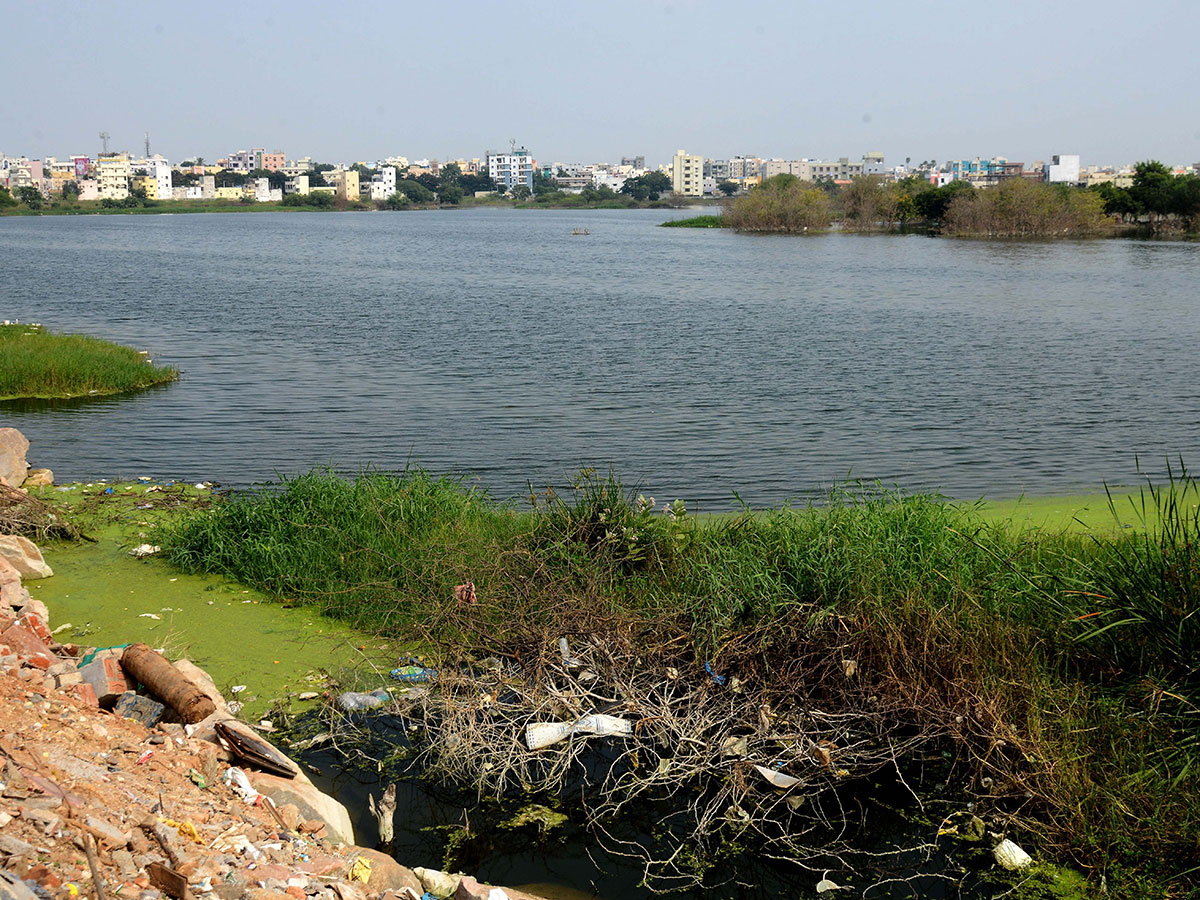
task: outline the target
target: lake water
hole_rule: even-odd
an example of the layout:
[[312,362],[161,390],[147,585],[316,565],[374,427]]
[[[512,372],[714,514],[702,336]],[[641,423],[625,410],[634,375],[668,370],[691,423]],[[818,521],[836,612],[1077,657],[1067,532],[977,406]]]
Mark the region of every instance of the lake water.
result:
[[660,500],[683,497],[711,510],[727,509],[734,492],[757,505],[807,497],[848,476],[967,497],[1081,492],[1136,480],[1135,455],[1152,471],[1200,446],[1200,245],[1128,241],[1030,243],[974,242],[911,236],[768,237],[654,226],[680,212],[488,210],[403,213],[173,215],[0,218],[0,315],[129,343],[184,371],[177,384],[122,398],[0,404],[0,424],[18,426],[32,440],[31,463],[52,467],[60,480],[153,474],[244,485],[330,463],[350,472],[368,464],[394,470],[414,461],[432,470],[461,472],[503,497],[526,495],[528,485],[561,484],[582,466],[610,467]]

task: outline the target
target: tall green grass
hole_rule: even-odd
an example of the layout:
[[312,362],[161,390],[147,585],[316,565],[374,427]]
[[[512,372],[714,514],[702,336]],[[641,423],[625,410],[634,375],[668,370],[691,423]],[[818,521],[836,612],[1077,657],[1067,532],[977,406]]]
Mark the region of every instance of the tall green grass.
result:
[[179,372],[174,368],[154,365],[138,351],[106,341],[79,335],[52,334],[39,325],[0,325],[0,400],[19,398],[62,398],[93,394],[112,394],[140,389],[176,379]]
[[[1038,834],[1040,850],[1123,882],[1199,890],[1200,855],[1200,743],[1194,738],[1200,529],[1196,483],[1184,472],[1143,492],[1145,531],[1084,534],[1006,528],[936,496],[909,496],[865,484],[838,488],[825,504],[696,519],[679,503],[663,506],[608,476],[585,470],[566,491],[531,492],[529,510],[497,503],[464,482],[414,469],[398,474],[368,472],[349,480],[322,469],[233,500],[178,523],[162,539],[170,559],[187,569],[216,571],[390,635],[431,639],[462,652],[519,653],[564,634],[620,631],[646,647],[645,665],[670,652],[672,665],[711,662],[720,669],[775,686],[779,703],[845,697],[821,688],[847,658],[858,661],[864,693],[903,726],[945,735],[966,784],[991,779],[980,804]],[[479,614],[456,615],[455,584],[476,583]]]

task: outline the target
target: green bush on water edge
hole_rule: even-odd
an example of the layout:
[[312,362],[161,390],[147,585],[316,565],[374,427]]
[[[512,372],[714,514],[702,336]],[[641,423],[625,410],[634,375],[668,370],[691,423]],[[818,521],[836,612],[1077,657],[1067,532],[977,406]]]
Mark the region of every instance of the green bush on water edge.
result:
[[[956,783],[975,784],[979,812],[1005,816],[1043,854],[1106,879],[1113,896],[1200,888],[1200,741],[1197,737],[1200,535],[1197,484],[1186,471],[1172,472],[1166,485],[1147,485],[1139,496],[1145,528],[1071,534],[984,523],[975,511],[927,494],[912,496],[862,484],[839,487],[819,506],[774,509],[699,520],[678,503],[664,506],[592,471],[583,471],[570,491],[533,493],[530,510],[497,502],[462,480],[413,469],[400,474],[366,472],[351,480],[320,469],[178,521],[160,538],[170,559],[185,570],[218,572],[283,598],[307,601],[331,615],[451,654],[507,654],[533,634],[548,642],[565,633],[633,632],[648,654],[686,646],[694,659],[802,694],[821,690],[791,663],[830,655],[823,641],[838,634],[837,659],[856,659],[863,687],[891,711],[904,710],[901,727],[932,729],[953,749]],[[449,615],[455,585],[474,582],[480,602],[471,617]]]
[[0,326],[0,400],[20,398],[65,398],[90,395],[106,395],[141,389],[176,379],[179,373],[175,368],[153,365],[144,353],[103,340],[74,334],[52,334],[40,325],[4,324]]

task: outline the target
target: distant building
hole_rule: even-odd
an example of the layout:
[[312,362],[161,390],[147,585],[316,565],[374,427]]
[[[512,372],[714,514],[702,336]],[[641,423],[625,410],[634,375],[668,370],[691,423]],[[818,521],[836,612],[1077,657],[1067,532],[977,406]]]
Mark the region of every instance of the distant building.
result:
[[1053,183],[1068,183],[1075,184],[1081,181],[1080,168],[1080,155],[1054,155],[1050,164],[1044,167],[1045,181]]
[[637,156],[629,157],[622,157],[620,165],[623,166],[628,166],[634,169],[645,169],[645,158],[642,154]]
[[129,156],[122,154],[110,156],[102,156],[97,159],[96,164],[98,188],[98,195],[100,199],[126,199],[129,195],[129,187],[131,172]]
[[690,155],[680,148],[672,158],[671,171],[672,189],[676,195],[698,197],[703,196],[703,157],[696,155]]
[[296,175],[288,180],[285,185],[285,194],[298,194],[302,196],[308,195],[310,191],[309,175]]
[[356,201],[360,200],[360,178],[358,170],[346,169],[334,173],[334,180],[335,196],[341,200]]
[[507,154],[490,151],[486,154],[488,173],[494,182],[505,191],[509,191],[517,185],[522,184],[532,190],[535,162],[525,147],[518,147]]
[[385,200],[396,192],[396,168],[391,165],[384,165],[379,167],[373,176],[369,185],[370,200],[375,201]]
[[285,168],[286,164],[285,154],[279,150],[269,153],[262,148],[255,148],[250,150],[240,150],[230,155],[226,162],[226,167],[231,170],[245,173],[255,170],[265,169],[271,171],[278,171]]

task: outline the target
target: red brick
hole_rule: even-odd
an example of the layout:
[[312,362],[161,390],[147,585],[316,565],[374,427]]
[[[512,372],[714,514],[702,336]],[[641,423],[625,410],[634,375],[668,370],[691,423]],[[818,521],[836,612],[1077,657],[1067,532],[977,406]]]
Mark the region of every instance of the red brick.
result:
[[97,700],[101,706],[111,706],[124,692],[136,689],[136,683],[127,678],[117,659],[111,658],[96,659],[78,670],[84,681],[92,686]]
[[21,616],[16,622],[34,634],[41,640],[47,644],[53,642],[53,637],[45,622],[37,616],[26,613]]
[[44,670],[48,670],[53,665],[55,660],[52,658],[40,653],[35,653],[26,657],[22,660],[25,665]]
[[10,626],[0,634],[0,642],[8,645],[21,656],[28,656],[40,652],[48,657],[54,656],[48,645],[35,634],[23,627],[18,623]]
[[99,705],[93,687],[88,683],[84,682],[70,686],[69,693],[73,693],[77,698],[86,705],[97,709]]

